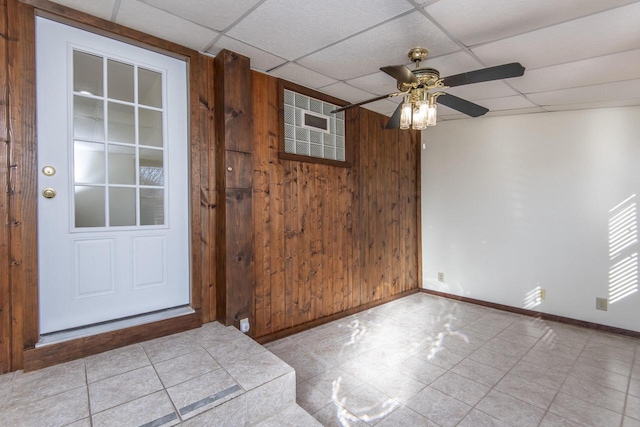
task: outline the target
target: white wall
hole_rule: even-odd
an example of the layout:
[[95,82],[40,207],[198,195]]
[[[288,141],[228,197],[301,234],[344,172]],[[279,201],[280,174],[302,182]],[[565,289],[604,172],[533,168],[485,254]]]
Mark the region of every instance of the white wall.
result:
[[[626,248],[611,261],[609,250],[609,220],[615,213],[640,201],[640,106],[472,119],[443,122],[423,132],[422,171],[421,191],[424,288],[468,297],[633,330],[640,331],[640,291],[609,305],[608,312],[595,310],[595,297],[610,297],[609,272],[615,263],[639,251],[638,242]],[[526,305],[527,293],[539,286],[546,289],[546,299],[537,305]],[[625,205],[610,213],[611,208],[634,195]],[[444,283],[438,282],[437,272],[444,272]],[[635,210],[631,222],[638,223],[638,214]],[[635,238],[638,231],[626,229]]]

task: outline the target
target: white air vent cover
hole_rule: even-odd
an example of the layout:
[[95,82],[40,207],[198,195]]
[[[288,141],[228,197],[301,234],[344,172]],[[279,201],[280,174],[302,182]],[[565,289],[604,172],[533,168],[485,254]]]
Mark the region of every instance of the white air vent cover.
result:
[[333,114],[329,113],[338,106],[310,97],[284,89],[284,122],[285,152],[288,153],[340,161],[345,161],[345,137],[344,112]]

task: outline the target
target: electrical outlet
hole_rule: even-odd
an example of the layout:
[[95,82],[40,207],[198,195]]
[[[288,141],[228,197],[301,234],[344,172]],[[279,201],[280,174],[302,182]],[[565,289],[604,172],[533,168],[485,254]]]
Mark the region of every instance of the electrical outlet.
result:
[[443,282],[444,282],[444,274],[443,272],[439,272],[438,275],[438,281]]
[[608,300],[605,298],[598,298],[597,296],[596,301],[596,309],[598,310],[607,311],[608,309]]
[[545,300],[546,298],[546,289],[540,289],[539,292],[539,296],[540,300]]

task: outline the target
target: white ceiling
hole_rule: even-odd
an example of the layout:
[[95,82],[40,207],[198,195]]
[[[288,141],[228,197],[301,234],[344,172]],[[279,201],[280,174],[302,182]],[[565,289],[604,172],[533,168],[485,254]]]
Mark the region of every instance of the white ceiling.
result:
[[[304,85],[351,102],[355,102],[396,91],[395,80],[378,70],[384,65],[411,64],[406,55],[410,48],[417,46],[429,48],[429,58],[422,64],[437,69],[445,76],[510,62],[521,62],[527,69],[523,77],[452,88],[449,92],[489,108],[491,115],[497,115],[621,106],[640,105],[640,0],[275,0],[53,0],[59,3],[186,46],[212,56],[226,48],[248,56],[254,69]],[[392,114],[400,98],[369,103],[365,107],[386,115]],[[441,105],[438,119],[454,119],[467,117]]]

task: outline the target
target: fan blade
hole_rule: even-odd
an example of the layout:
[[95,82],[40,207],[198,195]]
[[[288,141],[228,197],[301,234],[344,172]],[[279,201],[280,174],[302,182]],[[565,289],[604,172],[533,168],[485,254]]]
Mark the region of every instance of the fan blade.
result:
[[340,107],[333,110],[330,113],[334,114],[345,110],[353,107],[384,99],[406,94],[406,92],[396,92],[398,93],[393,93],[385,95],[380,96],[366,100]]
[[489,110],[486,108],[463,99],[450,94],[438,95],[437,102],[441,104],[456,110],[472,117],[478,117],[486,114]]
[[442,80],[445,86],[451,87],[482,82],[522,76],[524,74],[525,68],[519,63],[510,63],[503,65],[481,69],[446,77]]
[[389,120],[385,127],[385,129],[390,129],[399,128],[400,126],[400,121],[402,109],[402,103],[398,105],[398,106]]
[[380,70],[395,78],[399,83],[419,83],[417,78],[410,69],[403,65],[398,65],[396,66],[387,66],[380,68]]

